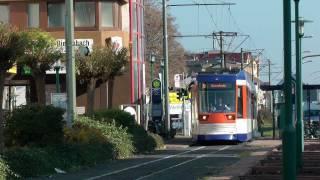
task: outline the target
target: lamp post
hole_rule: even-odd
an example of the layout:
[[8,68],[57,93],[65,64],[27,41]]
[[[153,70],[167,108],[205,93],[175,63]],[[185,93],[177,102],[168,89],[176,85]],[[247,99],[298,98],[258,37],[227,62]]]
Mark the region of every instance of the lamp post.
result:
[[150,104],[149,108],[150,106],[150,118],[152,121],[152,85],[153,77],[154,71],[153,73],[154,68],[155,56],[152,52],[150,55],[149,62],[150,60],[150,101],[149,106]]
[[283,131],[282,146],[283,144],[283,180],[295,180],[296,178],[296,139],[296,135],[293,118],[292,97],[292,83],[291,78],[292,74],[291,49],[291,0],[283,0],[283,24],[284,56],[284,87],[285,107],[284,112],[282,112],[285,117],[285,125]]
[[301,0],[295,0],[295,34],[296,62],[296,102],[297,100],[296,107],[296,116],[297,120],[296,129],[296,147],[297,145],[296,154],[296,164],[299,169],[302,165],[302,155],[304,143],[302,116],[302,93],[301,68],[302,64],[301,59],[301,37],[303,37],[304,33],[304,25],[303,21],[300,20],[299,15],[299,1]]
[[296,138],[297,146],[297,154],[296,152],[297,167],[301,168],[302,166],[302,159],[304,148],[304,132],[302,110],[302,98],[303,94],[302,71],[302,64],[304,64],[301,60],[301,40],[304,36],[304,24],[307,22],[312,22],[310,21],[304,20],[303,18],[299,17],[299,1],[301,0],[295,0],[295,35],[296,63],[296,102],[297,100],[296,107],[296,114],[297,122],[296,126],[297,140]]
[[154,71],[153,73],[154,70],[155,56],[152,52],[150,55],[150,60],[149,58],[150,64],[150,73],[151,83],[152,85],[153,77]]
[[165,130],[167,137],[169,137],[170,129],[170,124],[169,105],[169,94],[168,90],[169,86],[169,79],[168,74],[169,70],[168,66],[169,60],[168,47],[168,43],[167,24],[167,0],[162,0],[162,6],[163,12],[162,10],[163,26],[163,48],[164,68],[164,93],[163,91],[164,99],[164,106],[165,106],[164,110]]
[[60,93],[61,92],[60,89],[60,77],[59,72],[61,68],[61,62],[59,59],[55,64],[54,68],[56,72],[56,93]]

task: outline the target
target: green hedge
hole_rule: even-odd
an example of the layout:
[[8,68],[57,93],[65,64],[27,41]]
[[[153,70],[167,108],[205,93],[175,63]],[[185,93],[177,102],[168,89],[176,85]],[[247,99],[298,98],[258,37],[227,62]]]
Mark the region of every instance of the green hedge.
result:
[[22,106],[14,110],[8,117],[6,123],[5,133],[6,145],[9,146],[18,146],[35,145],[40,146],[56,144],[60,144],[63,140],[63,115],[64,111],[62,109],[51,106],[31,105],[26,106]]
[[[24,178],[25,177],[30,177],[41,176],[55,173],[54,167],[67,171],[71,171],[90,166],[113,159],[120,159],[128,157],[132,155],[135,149],[131,140],[131,136],[127,133],[127,129],[116,126],[115,123],[104,123],[93,120],[87,117],[79,117],[74,123],[74,128],[68,130],[69,134],[66,135],[65,139],[69,138],[65,143],[58,145],[53,145],[45,147],[35,147],[33,146],[21,148],[12,148],[4,153],[0,158],[0,179],[13,179],[16,177]],[[89,133],[94,133],[88,138],[82,139],[82,137],[71,139],[69,139],[75,135],[80,137]],[[80,129],[84,129],[84,134],[80,133],[75,133],[71,136],[70,132],[79,130]]]
[[114,146],[114,153],[117,158],[125,158],[131,156],[135,150],[133,143],[132,143],[130,134],[127,133],[127,128],[116,126],[114,122],[110,123],[96,121],[88,117],[79,117],[77,121],[76,121],[74,125],[77,126],[88,127],[96,129],[100,131],[101,131],[102,135]]
[[126,112],[121,110],[115,109],[104,109],[102,110],[101,110],[94,112],[94,116],[96,120],[107,122],[111,122],[115,121],[115,122],[117,126],[121,126],[128,127],[129,129],[136,126],[135,120],[133,116]]
[[[160,136],[146,132],[141,126],[137,125],[129,114],[122,111],[109,111],[98,120],[87,117],[79,117],[74,123],[72,129],[66,128],[62,131],[64,141],[61,141],[59,136],[59,141],[51,141],[47,146],[44,141],[44,135],[40,138],[33,139],[33,134],[30,130],[24,131],[19,129],[31,128],[34,131],[38,131],[45,133],[41,128],[48,128],[53,123],[47,121],[46,118],[51,119],[60,117],[60,110],[52,107],[39,107],[38,111],[36,106],[26,107],[18,108],[12,115],[6,130],[7,136],[20,143],[14,143],[10,140],[12,146],[0,156],[0,179],[12,179],[50,175],[55,173],[54,168],[58,168],[68,172],[100,163],[113,159],[120,159],[130,157],[135,152],[142,152],[151,151],[157,148],[163,147],[163,141]],[[26,134],[29,138],[23,138],[23,142],[13,139],[21,136],[14,136],[15,128],[18,129],[20,134]],[[55,115],[47,112],[56,112]],[[25,125],[19,125],[20,122]],[[32,146],[35,144],[40,146]],[[26,145],[23,147],[18,145]]]
[[128,129],[128,133],[131,135],[134,146],[136,149],[136,153],[140,153],[152,151],[156,149],[162,148],[164,145],[163,139],[159,136],[154,134],[149,133],[141,126],[136,123],[134,117],[128,113],[124,111],[115,109],[110,109],[112,110],[106,109],[108,110],[101,110],[94,113],[94,118],[101,122],[111,122],[115,121],[116,125],[120,127],[125,127]]
[[66,145],[60,145],[41,148],[34,147],[30,148],[22,148],[10,150],[6,152],[1,156],[0,161],[0,179],[10,179],[30,177],[42,176],[56,173],[54,168],[57,168],[68,171],[77,170],[84,167],[92,166],[98,163],[105,162],[113,158],[112,155],[112,150],[113,148],[111,144],[70,144]]

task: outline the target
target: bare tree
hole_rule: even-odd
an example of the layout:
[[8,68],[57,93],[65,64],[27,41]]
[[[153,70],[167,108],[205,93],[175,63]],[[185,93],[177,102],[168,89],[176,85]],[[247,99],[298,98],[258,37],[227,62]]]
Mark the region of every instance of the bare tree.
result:
[[[163,43],[163,33],[162,29],[163,29],[161,5],[157,1],[151,0],[145,0],[144,23],[145,35],[146,49],[145,54],[146,60],[146,64],[147,84],[150,85],[150,76],[149,78],[150,70],[149,57],[151,53],[157,54],[157,61],[155,64],[155,68],[158,72],[160,68],[160,60],[162,59]],[[184,59],[185,51],[181,44],[177,40],[177,39],[171,36],[179,35],[178,27],[174,24],[175,20],[169,13],[168,18],[168,31],[169,39],[168,37],[169,59],[169,80],[171,87],[173,84],[173,74],[181,73],[185,71],[185,63]]]

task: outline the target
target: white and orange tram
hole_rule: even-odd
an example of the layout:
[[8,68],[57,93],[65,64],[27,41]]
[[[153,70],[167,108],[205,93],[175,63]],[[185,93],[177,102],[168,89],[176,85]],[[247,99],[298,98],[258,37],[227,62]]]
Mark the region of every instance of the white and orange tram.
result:
[[256,91],[251,79],[245,71],[241,71],[235,74],[224,74],[200,73],[197,75],[195,85],[191,88],[192,100],[192,132],[193,140],[198,142],[207,141],[238,141],[243,142],[252,139],[253,133],[257,127],[256,116],[257,112],[256,97]]

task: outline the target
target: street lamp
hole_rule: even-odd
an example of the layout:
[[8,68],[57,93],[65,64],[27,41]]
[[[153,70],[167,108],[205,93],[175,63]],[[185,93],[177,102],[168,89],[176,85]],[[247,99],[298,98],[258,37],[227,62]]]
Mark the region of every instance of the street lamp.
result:
[[153,72],[154,66],[153,68],[155,61],[155,54],[153,53],[151,53],[149,58],[150,66],[150,101],[149,105],[151,106],[149,106],[150,112],[150,119],[152,119],[152,88],[153,74],[154,74]]
[[296,116],[297,120],[296,127],[296,138],[297,154],[296,152],[297,167],[301,168],[302,166],[302,154],[304,150],[304,129],[303,125],[302,108],[302,100],[303,93],[302,72],[302,67],[301,69],[302,64],[306,63],[307,62],[302,63],[301,54],[301,40],[304,36],[304,24],[308,22],[312,22],[313,21],[306,20],[305,21],[303,17],[299,17],[299,1],[301,0],[295,0],[295,22],[294,20],[295,26],[295,37],[296,43],[295,41],[296,55],[296,102],[297,100],[296,107]]
[[154,53],[151,53],[150,56],[149,60],[150,62],[150,71],[151,83],[151,85],[153,80],[153,76],[154,72],[153,74],[154,67],[154,64],[156,60],[155,58],[156,58]]
[[58,59],[54,66],[54,68],[56,72],[56,93],[60,93],[61,92],[60,89],[60,77],[59,72],[61,68],[61,61],[59,60]]

